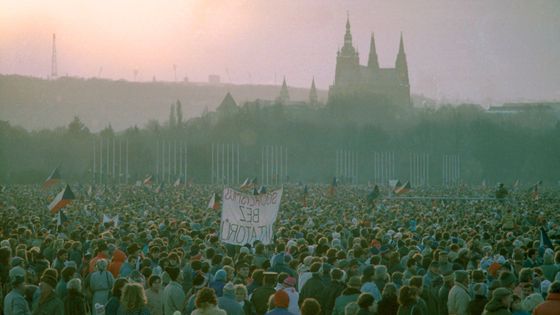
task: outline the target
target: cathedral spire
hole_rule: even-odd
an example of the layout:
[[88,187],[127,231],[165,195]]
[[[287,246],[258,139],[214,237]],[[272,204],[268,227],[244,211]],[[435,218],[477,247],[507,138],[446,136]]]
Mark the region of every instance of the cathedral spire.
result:
[[352,41],[351,28],[349,18],[349,14],[347,10],[347,15],[346,30],[344,38],[344,46],[347,47],[351,47],[352,45]]
[[371,36],[370,45],[370,49],[368,63],[368,67],[374,69],[379,69],[378,57],[376,53],[375,41],[374,37],[374,33],[372,31]]
[[288,90],[285,75],[284,77],[282,87],[280,91],[279,100],[279,101],[284,103],[285,102],[289,101],[290,98]]
[[408,86],[409,84],[408,70],[406,56],[404,49],[404,43],[403,39],[402,32],[401,33],[399,47],[399,51],[396,60],[395,66],[400,79],[402,84]]
[[314,77],[313,77],[311,86],[309,94],[309,102],[310,104],[314,104],[318,103],[318,97],[315,84]]

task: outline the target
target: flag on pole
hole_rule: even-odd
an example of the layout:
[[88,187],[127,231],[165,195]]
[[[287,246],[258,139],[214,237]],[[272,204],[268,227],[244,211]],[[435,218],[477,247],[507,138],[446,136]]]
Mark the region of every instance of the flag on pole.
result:
[[520,183],[519,179],[515,180],[515,182],[513,183],[513,187],[514,189],[518,188],[518,187]]
[[87,195],[90,197],[94,196],[93,195],[93,185],[90,185],[88,188]]
[[156,193],[160,193],[163,189],[163,183],[160,183],[155,190]]
[[334,196],[336,192],[337,182],[337,178],[335,177],[333,177],[331,184],[329,187],[328,193],[330,196]]
[[380,191],[378,185],[375,185],[373,189],[368,195],[368,203],[373,204],[376,199],[380,196]]
[[536,184],[532,186],[530,190],[531,196],[534,201],[538,201],[539,199],[539,183],[536,183]]
[[404,194],[410,191],[411,187],[410,182],[407,181],[405,184],[395,190],[395,194],[398,195]]
[[56,214],[59,210],[71,202],[71,200],[75,199],[75,195],[74,194],[71,190],[69,185],[67,184],[65,188],[58,194],[50,204],[48,207],[52,214]]
[[66,222],[68,221],[68,219],[66,215],[64,213],[62,209],[57,213],[57,226],[61,226],[62,225]]
[[144,179],[143,184],[146,185],[151,185],[152,183],[153,177],[154,176],[150,175]]
[[394,192],[402,186],[400,180],[389,180],[389,186],[390,186],[392,191]]
[[250,187],[251,183],[250,179],[248,178],[247,177],[240,187],[240,189],[245,189]]
[[180,186],[181,182],[181,178],[179,176],[176,181],[174,183],[174,187],[176,187]]
[[268,191],[267,190],[265,186],[260,186],[260,188],[259,188],[257,193],[260,194],[264,194]]
[[43,188],[45,189],[59,182],[61,178],[59,171],[59,166],[57,166],[51,173],[48,177],[43,184]]
[[541,227],[540,230],[540,247],[553,249],[554,248],[552,244],[552,243],[543,227]]
[[213,193],[211,198],[208,204],[208,208],[211,209],[217,210],[220,209],[221,205],[221,201],[219,195],[215,193]]
[[113,227],[117,227],[119,223],[119,215],[116,215],[112,217],[108,215],[104,214],[103,217],[103,224],[110,223],[111,223],[115,226]]
[[306,207],[307,207],[307,201],[308,191],[308,187],[306,184],[303,189],[303,197],[302,195],[303,202],[303,206]]

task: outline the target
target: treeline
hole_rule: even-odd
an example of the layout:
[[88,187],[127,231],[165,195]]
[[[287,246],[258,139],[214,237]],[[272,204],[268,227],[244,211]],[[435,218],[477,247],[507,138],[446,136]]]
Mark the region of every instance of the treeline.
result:
[[154,119],[141,128],[135,126],[117,133],[109,125],[99,133],[93,133],[76,117],[64,128],[29,132],[6,121],[0,121],[0,182],[5,183],[40,183],[54,167],[61,164],[61,173],[68,181],[87,183],[92,181],[93,159],[93,148],[103,141],[111,146],[114,138],[117,147],[128,142],[128,157],[129,183],[142,179],[151,174],[156,174],[157,144],[162,142],[186,144],[188,148],[188,176],[196,182],[203,183],[211,182],[211,144],[240,144],[239,166],[240,178],[260,177],[262,153],[261,148],[266,145],[282,145],[288,149],[288,175],[291,181],[319,182],[328,183],[335,173],[336,151],[342,149],[357,152],[358,182],[366,183],[376,177],[371,161],[375,152],[394,152],[396,175],[401,181],[410,178],[410,153],[429,154],[429,183],[436,186],[442,183],[443,155],[460,155],[461,182],[477,184],[484,180],[491,184],[500,181],[510,184],[519,179],[522,184],[528,185],[540,180],[555,185],[560,178],[560,124],[551,111],[533,110],[512,114],[490,114],[477,105],[444,106],[437,108],[416,109],[367,104],[362,100],[336,100],[324,106],[312,105],[250,102],[238,107],[204,114],[200,117],[184,121],[180,102],[171,106],[168,122],[162,124]]

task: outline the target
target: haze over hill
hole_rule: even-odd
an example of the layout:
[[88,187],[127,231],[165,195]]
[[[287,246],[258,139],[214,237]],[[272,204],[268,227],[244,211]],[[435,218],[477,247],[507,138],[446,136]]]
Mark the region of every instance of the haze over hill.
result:
[[[19,125],[32,130],[57,127],[67,125],[76,114],[91,131],[98,131],[110,124],[117,131],[136,125],[142,126],[152,119],[162,122],[168,119],[170,105],[178,100],[182,103],[185,119],[200,116],[206,108],[211,112],[219,105],[227,92],[231,93],[240,106],[246,101],[263,100],[274,100],[279,94],[280,86],[268,85],[248,85],[188,83],[143,82],[116,81],[92,79],[61,78],[57,80],[47,80],[29,77],[0,75],[0,120],[7,120],[14,125]],[[308,101],[309,89],[289,87],[290,98],[294,101]],[[327,91],[318,90],[319,100],[326,101]]]

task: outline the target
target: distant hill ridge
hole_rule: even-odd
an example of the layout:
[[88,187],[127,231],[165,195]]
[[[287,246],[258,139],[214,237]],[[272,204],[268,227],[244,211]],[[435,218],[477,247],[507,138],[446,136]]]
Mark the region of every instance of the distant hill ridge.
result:
[[[76,114],[93,131],[99,131],[110,123],[115,130],[119,131],[134,125],[143,126],[152,118],[163,122],[168,120],[170,105],[179,100],[182,104],[185,119],[200,116],[206,107],[210,112],[217,108],[226,94],[230,92],[238,104],[258,99],[273,100],[279,96],[281,85],[245,85],[223,84],[155,82],[134,82],[121,80],[117,81],[102,79],[85,79],[69,77],[63,77],[53,80],[15,75],[0,75],[0,120],[7,120],[13,125],[19,125],[27,129],[33,130],[66,126]],[[309,89],[289,87],[290,100],[295,101],[308,101]],[[320,102],[326,102],[327,90],[317,90]]]

